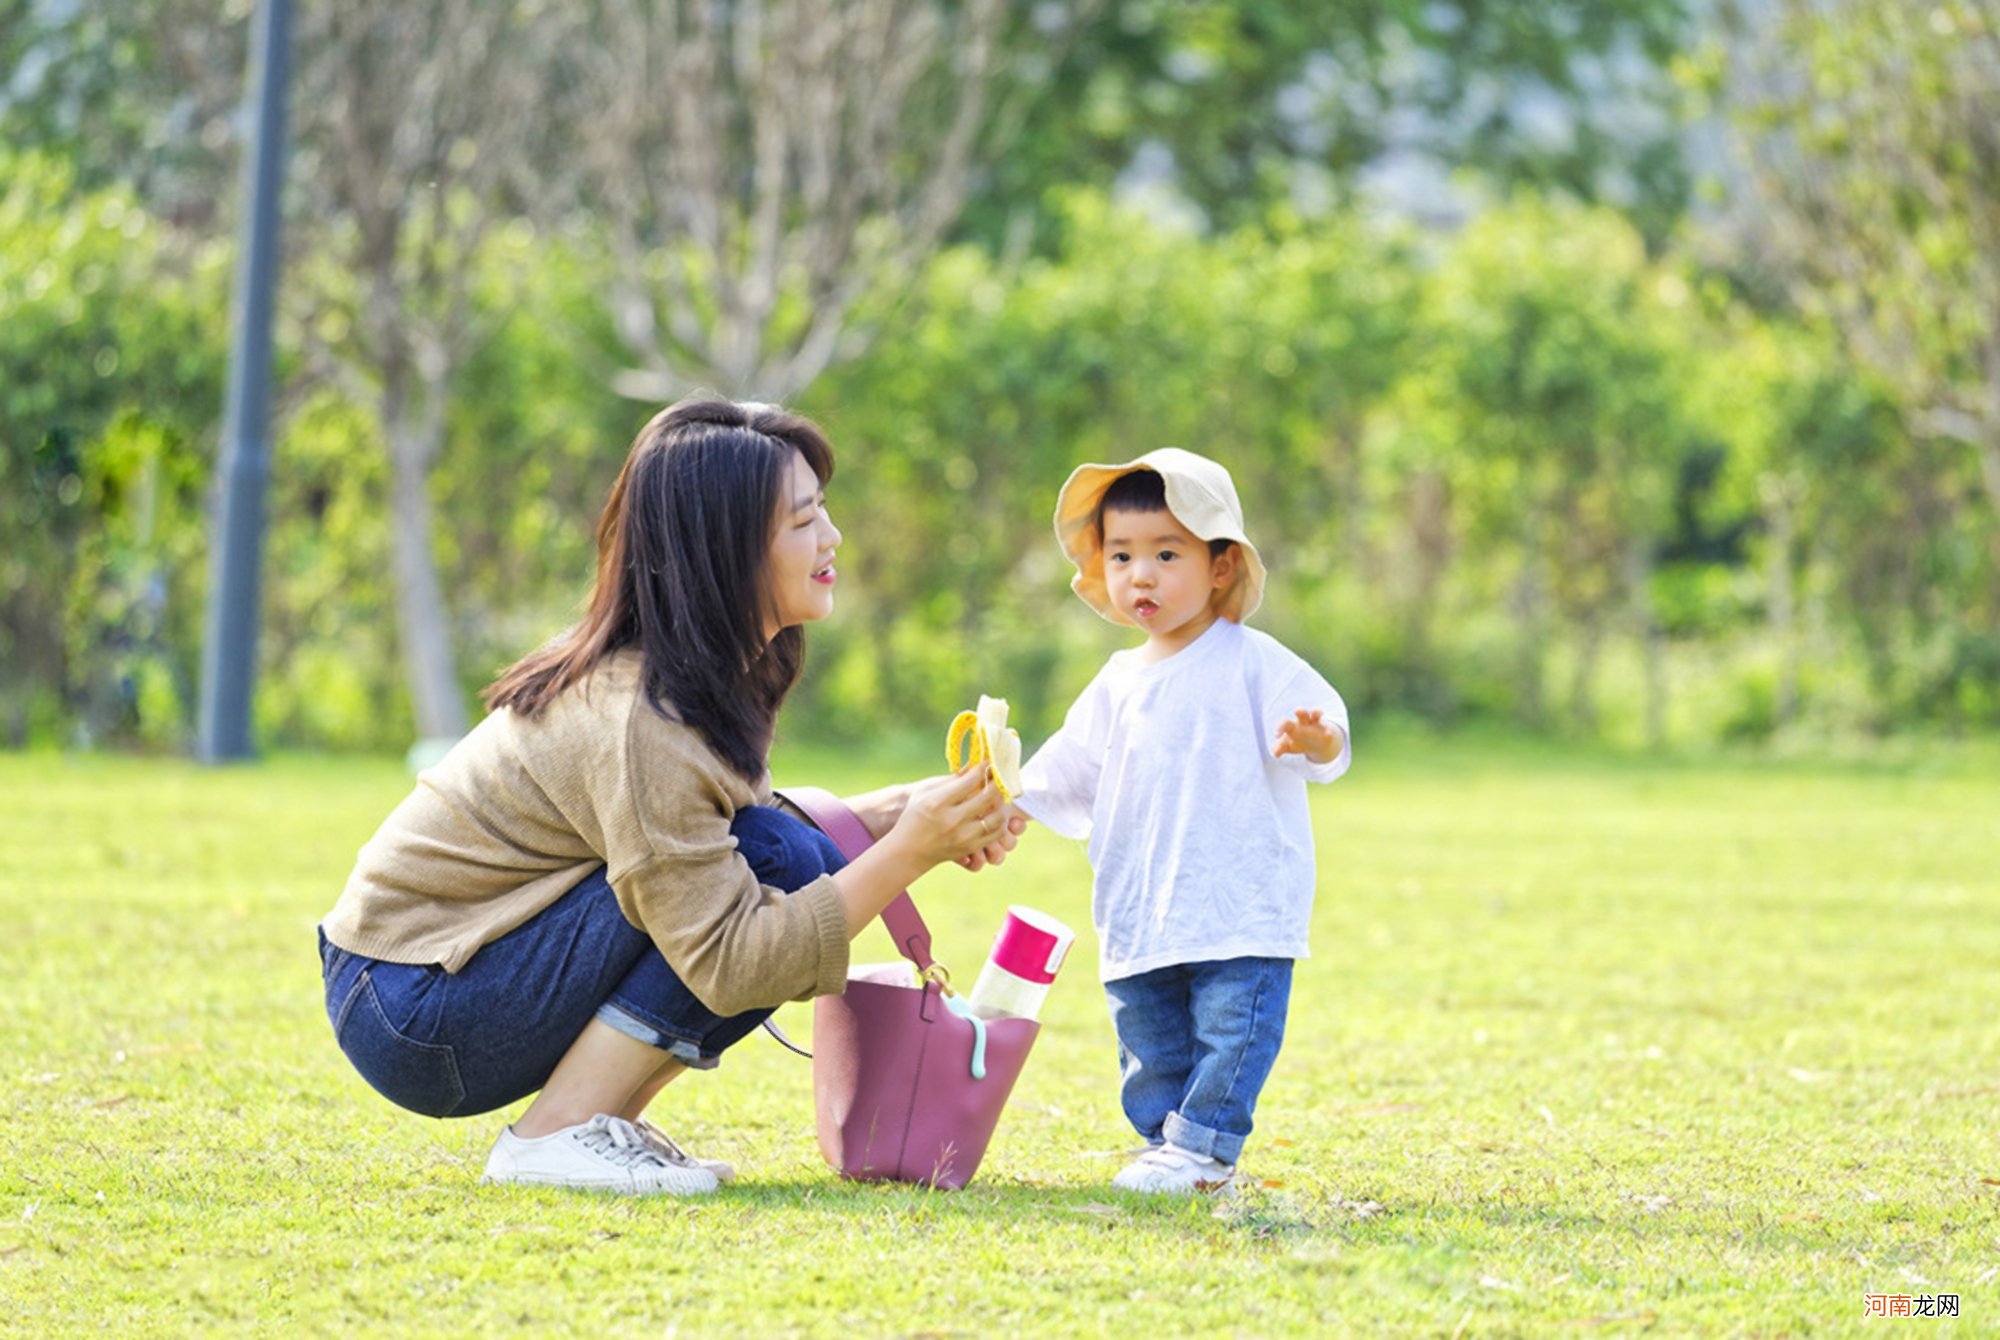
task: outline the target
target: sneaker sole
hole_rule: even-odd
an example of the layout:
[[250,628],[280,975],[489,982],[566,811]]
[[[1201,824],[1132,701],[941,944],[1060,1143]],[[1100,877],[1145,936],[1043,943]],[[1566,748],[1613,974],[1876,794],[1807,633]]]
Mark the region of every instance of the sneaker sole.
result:
[[544,1187],[588,1192],[630,1195],[664,1195],[691,1196],[713,1194],[720,1185],[678,1187],[658,1185],[635,1185],[630,1183],[590,1182],[553,1178],[542,1178],[530,1176],[501,1177],[489,1174],[481,1176],[480,1185],[504,1186],[509,1185]]
[[1184,1185],[1153,1187],[1115,1187],[1114,1189],[1138,1195],[1181,1195],[1186,1196],[1227,1194],[1234,1190],[1235,1185],[1233,1181],[1212,1182]]

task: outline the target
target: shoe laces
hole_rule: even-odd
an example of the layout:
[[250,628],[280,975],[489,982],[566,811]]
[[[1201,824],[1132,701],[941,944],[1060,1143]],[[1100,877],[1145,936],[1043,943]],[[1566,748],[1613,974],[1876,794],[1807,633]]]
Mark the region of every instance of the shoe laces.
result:
[[700,1162],[690,1155],[653,1122],[642,1119],[633,1125],[640,1138],[649,1143],[655,1152],[667,1161],[686,1167],[701,1167]]
[[580,1144],[614,1164],[627,1168],[648,1164],[664,1164],[665,1160],[648,1143],[638,1130],[628,1121],[608,1114],[599,1114],[583,1127],[576,1138]]

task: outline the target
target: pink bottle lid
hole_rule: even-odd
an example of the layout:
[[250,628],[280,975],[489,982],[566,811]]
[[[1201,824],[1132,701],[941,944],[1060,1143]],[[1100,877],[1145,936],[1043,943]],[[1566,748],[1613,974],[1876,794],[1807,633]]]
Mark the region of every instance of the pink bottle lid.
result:
[[996,938],[989,961],[1025,980],[1041,984],[1052,983],[1074,938],[1074,932],[1058,920],[1032,908],[1011,906]]

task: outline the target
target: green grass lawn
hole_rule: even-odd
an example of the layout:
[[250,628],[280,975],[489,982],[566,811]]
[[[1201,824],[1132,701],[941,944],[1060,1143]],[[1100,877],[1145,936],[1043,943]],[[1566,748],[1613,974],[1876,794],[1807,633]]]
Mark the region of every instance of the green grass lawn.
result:
[[[695,1203],[477,1186],[501,1114],[443,1123],[394,1110],[346,1068],[322,1012],[313,935],[358,846],[409,785],[393,763],[290,758],[219,772],[168,761],[0,755],[0,1333],[30,1336],[332,1333],[821,1336],[1822,1334],[2000,1332],[2000,758],[1990,751],[1872,764],[1658,763],[1524,746],[1408,737],[1367,749],[1352,777],[1315,793],[1321,877],[1313,957],[1299,969],[1289,1036],[1243,1164],[1250,1185],[1232,1201],[1149,1203],[1106,1187],[1134,1140],[1117,1110],[1113,1049],[1087,928],[979,1178],[963,1193],[841,1183],[817,1156],[807,1064],[761,1037],[669,1090],[654,1112],[684,1144],[739,1165],[736,1185]],[[1008,902],[1028,902],[1088,928],[1088,873],[1079,848],[1038,830],[1000,871],[937,873],[917,888],[944,960],[970,981]],[[778,777],[853,789],[904,775],[898,761],[792,753]],[[1864,1322],[1865,1293],[1958,1294],[1962,1321]],[[794,1036],[810,1032],[808,1009],[780,1011]],[[878,929],[856,958],[891,957]]]

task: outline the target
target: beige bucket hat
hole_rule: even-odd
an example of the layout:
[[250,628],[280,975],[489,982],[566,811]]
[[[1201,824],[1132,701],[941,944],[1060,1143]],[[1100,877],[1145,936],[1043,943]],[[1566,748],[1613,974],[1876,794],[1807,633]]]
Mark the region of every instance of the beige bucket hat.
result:
[[1238,623],[1249,616],[1261,603],[1266,573],[1258,552],[1245,535],[1242,510],[1231,476],[1223,466],[1201,455],[1178,448],[1160,448],[1120,465],[1085,464],[1074,469],[1059,494],[1054,524],[1059,544],[1078,570],[1071,583],[1074,591],[1106,620],[1127,626],[1131,622],[1116,611],[1109,597],[1103,571],[1097,512],[1106,490],[1118,477],[1140,470],[1152,470],[1162,477],[1168,510],[1200,540],[1234,540],[1242,553],[1238,577],[1219,602],[1218,613]]

